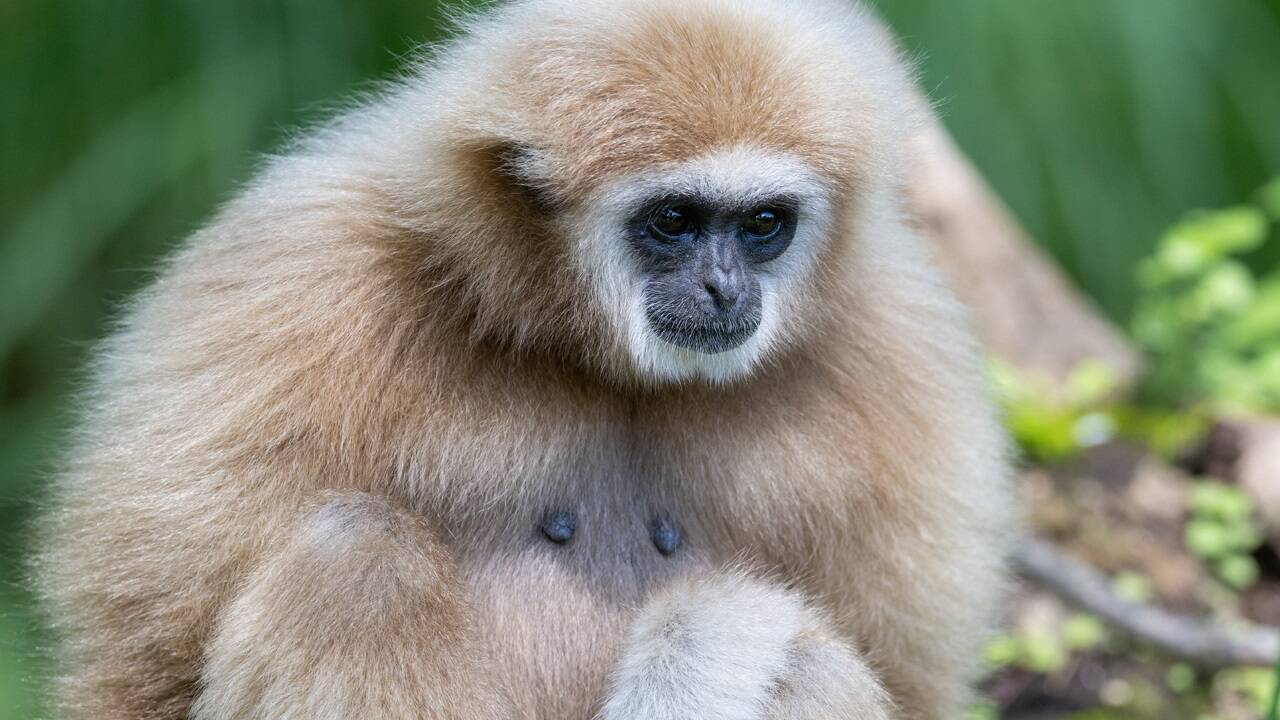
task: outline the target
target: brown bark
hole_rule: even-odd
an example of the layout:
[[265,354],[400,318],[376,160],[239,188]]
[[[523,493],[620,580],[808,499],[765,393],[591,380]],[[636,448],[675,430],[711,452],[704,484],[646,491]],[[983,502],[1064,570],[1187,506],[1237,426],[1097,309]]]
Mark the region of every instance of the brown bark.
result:
[[1022,371],[1043,376],[1060,384],[1077,365],[1086,360],[1101,360],[1116,371],[1123,386],[1132,382],[1141,366],[1138,355],[1123,336],[1073,285],[1024,232],[930,112],[928,119],[913,141],[913,178],[908,191],[917,220],[934,244],[937,258],[950,277],[957,294],[973,311],[980,335],[994,354]]

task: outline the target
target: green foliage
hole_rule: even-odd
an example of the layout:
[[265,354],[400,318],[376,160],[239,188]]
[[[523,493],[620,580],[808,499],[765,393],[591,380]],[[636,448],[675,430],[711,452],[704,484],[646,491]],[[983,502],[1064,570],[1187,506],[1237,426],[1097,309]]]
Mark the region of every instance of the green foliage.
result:
[[1203,436],[1211,425],[1212,417],[1205,409],[1196,407],[1179,410],[1172,410],[1126,402],[1113,407],[1108,411],[1118,429],[1118,435],[1140,442],[1161,457],[1172,460],[1181,451]]
[[1111,417],[1101,410],[1106,399],[1116,388],[1115,374],[1102,363],[1083,363],[1071,373],[1065,393],[1054,390],[1046,380],[1026,375],[1001,360],[994,358],[988,364],[989,378],[1005,413],[1006,425],[1028,458],[1038,462],[1050,462],[1074,455],[1082,448],[1110,439],[1114,429]]
[[1052,463],[1076,456],[1084,449],[1117,438],[1125,438],[1142,443],[1162,456],[1171,457],[1204,434],[1209,425],[1209,417],[1202,409],[1170,410],[1121,400],[1116,397],[1115,374],[1101,362],[1084,362],[1071,373],[1065,393],[1044,379],[1030,376],[997,359],[991,359],[988,367],[990,382],[1004,412],[1006,426],[1027,459],[1041,464]]
[[[1065,392],[998,361],[991,362],[991,381],[1002,403],[1010,432],[1029,459],[1043,463],[1070,457],[1086,447],[1119,436],[1137,440],[1170,457],[1202,433],[1213,415],[1236,412],[1280,412],[1280,267],[1257,275],[1247,261],[1266,249],[1280,211],[1280,179],[1259,190],[1257,204],[1198,213],[1175,225],[1159,239],[1155,252],[1138,267],[1138,284],[1142,291],[1132,323],[1134,336],[1147,354],[1149,367],[1136,402],[1118,402],[1114,396],[1115,377],[1104,365],[1086,361],[1073,371]],[[1222,571],[1240,582],[1248,578],[1247,564],[1235,559],[1222,562]]]
[[1272,214],[1280,185],[1272,184],[1259,193],[1259,204],[1199,213],[1174,226],[1160,239],[1155,253],[1139,266],[1139,283],[1143,291],[1133,319],[1134,336],[1147,352],[1151,368],[1144,385],[1144,399],[1165,407],[1184,407],[1201,403],[1219,412],[1280,412],[1280,270],[1272,269],[1261,275],[1255,274],[1246,260],[1262,249],[1273,229]]
[[1192,691],[1196,685],[1197,677],[1194,668],[1185,663],[1175,663],[1166,671],[1165,684],[1173,693],[1182,694]]
[[1272,687],[1267,714],[1267,720],[1280,720],[1280,658],[1278,658],[1274,670],[1272,681]]
[[1152,597],[1153,593],[1150,580],[1146,577],[1138,573],[1130,571],[1123,571],[1116,574],[1112,581],[1112,588],[1118,597],[1133,604],[1142,604],[1148,602]]
[[967,709],[962,720],[999,720],[999,712],[997,707],[992,703],[979,703]]
[[1258,203],[1267,213],[1273,221],[1280,221],[1280,178],[1276,178],[1261,189],[1258,194]]
[[1189,520],[1185,528],[1185,545],[1191,553],[1208,563],[1220,580],[1235,590],[1245,590],[1257,581],[1259,569],[1251,554],[1263,541],[1262,535],[1254,523],[1252,501],[1240,488],[1211,480],[1199,480],[1192,486],[1188,499]]
[[1074,614],[1058,627],[1051,629],[1038,628],[1027,630],[1017,630],[996,636],[989,641],[984,650],[984,659],[989,666],[996,668],[1015,666],[1038,674],[1054,674],[1065,668],[1072,652],[1090,652],[1101,646],[1106,639],[1106,630],[1098,618],[1085,614]]
[[[1269,713],[1275,689],[1273,672],[1267,668],[1248,667],[1244,668],[1231,668],[1219,671],[1213,678],[1212,691],[1215,696],[1234,696],[1242,698],[1251,710],[1260,715]],[[1273,720],[1269,714],[1268,720]]]
[[1138,259],[1150,252],[1150,240],[1189,208],[1222,206],[1237,202],[1280,171],[1280,93],[1275,90],[1280,59],[1280,3],[1275,0],[1071,0],[1067,2],[1029,2],[1025,0],[878,0],[876,4],[902,31],[907,48],[922,53],[924,85],[939,102],[949,127],[1034,237],[1039,238],[1114,319],[1130,318],[1136,297],[1130,275]]
[[1093,650],[1102,644],[1106,637],[1105,627],[1098,618],[1088,614],[1078,613],[1068,618],[1063,627],[1062,634],[1064,643],[1069,650],[1077,652],[1085,652]]

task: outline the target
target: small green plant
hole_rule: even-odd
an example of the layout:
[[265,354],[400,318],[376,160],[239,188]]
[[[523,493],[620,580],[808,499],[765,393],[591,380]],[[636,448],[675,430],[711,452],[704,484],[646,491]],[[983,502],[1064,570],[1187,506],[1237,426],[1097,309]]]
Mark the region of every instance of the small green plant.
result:
[[1058,627],[1015,630],[992,638],[985,647],[984,656],[987,664],[993,668],[1016,667],[1036,673],[1050,675],[1064,670],[1073,652],[1089,652],[1101,647],[1106,640],[1106,629],[1096,617],[1084,614],[1074,614]]
[[[1267,714],[1267,720],[1280,720],[1280,658],[1278,658],[1273,673],[1271,697]],[[1280,193],[1277,193],[1277,208],[1280,208]],[[1278,185],[1278,190],[1280,190],[1280,185]]]
[[1165,685],[1173,692],[1179,694],[1186,694],[1195,689],[1197,678],[1195,670],[1188,664],[1179,662],[1172,665],[1167,669],[1165,677]]
[[1274,694],[1274,677],[1271,669],[1256,667],[1238,667],[1221,670],[1214,675],[1211,688],[1213,695],[1219,698],[1231,697],[1236,698],[1253,713],[1260,715],[1267,713],[1268,720],[1273,720],[1270,707]]
[[969,707],[964,714],[964,720],[999,720],[999,713],[998,709],[993,703],[987,702],[982,702]]
[[1084,362],[1073,370],[1064,389],[1053,389],[1047,380],[1028,375],[997,359],[991,359],[989,373],[996,395],[1004,409],[1006,426],[1025,455],[1032,461],[1043,463],[1071,457],[1084,448],[1110,439],[1115,431],[1114,420],[1105,409],[1105,402],[1115,391],[1117,384],[1115,373],[1101,362]]
[[1047,675],[1056,673],[1065,667],[1069,658],[1068,650],[1063,639],[1057,634],[1042,630],[1018,631],[998,636],[989,642],[984,653],[987,663],[993,667],[1017,667],[1033,672]]
[[1142,604],[1147,602],[1152,598],[1153,592],[1150,579],[1139,573],[1131,571],[1120,571],[1112,580],[1112,589],[1121,599],[1134,604]]
[[1162,456],[1171,457],[1203,435],[1209,426],[1208,414],[1194,410],[1160,408],[1117,401],[1118,380],[1115,372],[1101,361],[1086,361],[1073,369],[1064,388],[1055,386],[1043,378],[1031,376],[993,357],[989,365],[990,378],[1005,415],[1006,426],[1027,460],[1043,464],[1069,459],[1087,448],[1119,437],[1140,442]]
[[1185,544],[1189,551],[1207,563],[1220,580],[1235,590],[1243,590],[1254,584],[1259,576],[1259,569],[1251,553],[1262,543],[1262,536],[1254,522],[1252,501],[1240,488],[1211,480],[1199,480],[1192,486],[1188,498],[1190,517],[1185,529]]
[[1145,399],[1166,407],[1182,407],[1202,403],[1220,411],[1280,411],[1280,271],[1272,270],[1260,277],[1248,267],[1249,255],[1263,247],[1280,217],[1280,180],[1261,190],[1257,203],[1195,214],[1172,228],[1160,239],[1155,253],[1139,266],[1139,282],[1142,292],[1133,320],[1133,333],[1148,355],[1150,370],[1143,385]]

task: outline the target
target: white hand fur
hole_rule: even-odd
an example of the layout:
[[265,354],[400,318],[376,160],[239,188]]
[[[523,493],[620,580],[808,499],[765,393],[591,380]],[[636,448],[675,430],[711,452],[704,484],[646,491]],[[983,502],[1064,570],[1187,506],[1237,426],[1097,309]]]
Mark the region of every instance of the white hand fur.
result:
[[837,639],[825,619],[794,592],[736,571],[680,582],[653,598],[635,620],[628,643],[614,675],[612,692],[601,714],[601,720],[793,720],[808,719],[886,720],[889,716],[887,695],[854,649]]

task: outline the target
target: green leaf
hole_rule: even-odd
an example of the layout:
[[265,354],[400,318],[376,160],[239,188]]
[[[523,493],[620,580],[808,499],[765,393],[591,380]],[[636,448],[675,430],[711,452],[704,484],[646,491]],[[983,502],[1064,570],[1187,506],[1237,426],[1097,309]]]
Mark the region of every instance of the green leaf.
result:
[[1267,714],[1267,720],[1280,720],[1280,658],[1278,658],[1274,670],[1272,680],[1272,689]]
[[1273,220],[1280,221],[1280,178],[1273,180],[1260,189],[1258,193],[1258,203]]
[[1275,691],[1274,682],[1275,674],[1272,669],[1257,667],[1242,667],[1238,668],[1230,668],[1220,671],[1215,675],[1213,684],[1216,691],[1227,693],[1240,693],[1246,696],[1253,707],[1258,713],[1269,713],[1271,701]]
[[993,703],[983,702],[972,706],[965,711],[964,716],[964,720],[999,720],[999,714],[998,709]]
[[1253,511],[1253,505],[1247,494],[1237,487],[1213,480],[1202,480],[1193,484],[1188,495],[1188,507],[1195,514],[1228,521],[1233,521],[1250,517]]
[[1223,339],[1233,350],[1244,351],[1255,349],[1266,343],[1280,343],[1280,273],[1276,273],[1261,282],[1255,290],[1253,301],[1224,327]]
[[1002,668],[1014,664],[1021,655],[1021,645],[1017,637],[1010,635],[1000,635],[988,641],[984,649],[984,659],[991,667]]
[[1218,522],[1212,519],[1198,518],[1188,523],[1185,529],[1184,540],[1187,547],[1192,553],[1201,558],[1208,559],[1216,559],[1224,556],[1232,550],[1228,531]]
[[1212,269],[1199,282],[1189,299],[1195,309],[1197,321],[1205,322],[1226,315],[1238,313],[1248,306],[1254,295],[1254,282],[1250,271],[1243,265],[1234,261],[1225,261]]
[[1072,369],[1068,377],[1069,394],[1072,404],[1079,406],[1088,406],[1100,402],[1117,389],[1118,377],[1114,369],[1102,361],[1092,359],[1081,362]]
[[1156,265],[1150,281],[1164,283],[1198,274],[1211,265],[1216,258],[1203,243],[1197,241],[1195,236],[1176,230],[1162,239],[1159,251],[1155,258]]
[[1202,247],[1206,253],[1216,256],[1240,253],[1257,249],[1266,238],[1268,224],[1266,216],[1255,206],[1242,205],[1206,213],[1186,221],[1174,229],[1175,233]]
[[1130,603],[1139,604],[1147,602],[1152,596],[1150,581],[1146,577],[1131,571],[1124,571],[1117,574],[1112,582],[1113,589],[1120,598]]
[[1225,523],[1226,539],[1231,551],[1237,553],[1244,553],[1251,552],[1259,546],[1264,538],[1253,522],[1251,517],[1246,517],[1232,522]]
[[1175,663],[1167,670],[1165,679],[1166,685],[1169,689],[1178,694],[1184,694],[1194,689],[1196,684],[1196,672],[1191,666],[1185,663]]
[[1230,555],[1217,561],[1214,567],[1216,575],[1229,586],[1237,591],[1241,591],[1253,586],[1259,578],[1259,567],[1252,557],[1245,555]]
[[1105,629],[1101,622],[1095,617],[1087,614],[1074,614],[1068,618],[1063,627],[1063,639],[1068,649],[1075,651],[1088,651],[1097,647],[1105,637]]
[[1053,674],[1063,669],[1066,665],[1068,658],[1068,654],[1062,641],[1057,637],[1046,632],[1032,632],[1026,634],[1022,640],[1022,651],[1020,663],[1026,669],[1043,674]]

